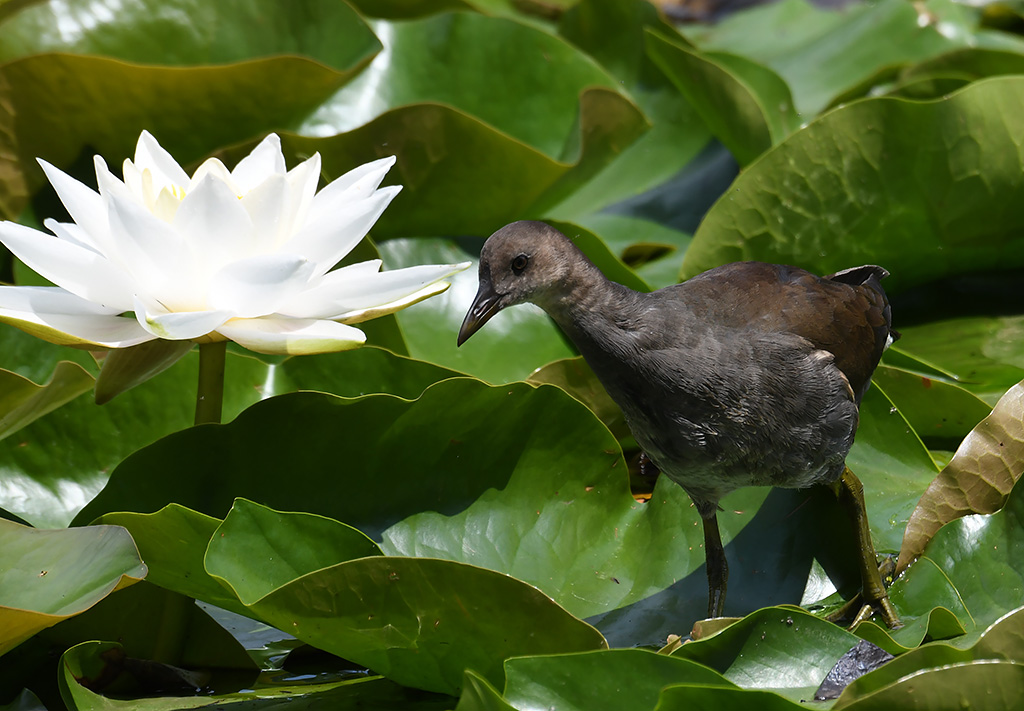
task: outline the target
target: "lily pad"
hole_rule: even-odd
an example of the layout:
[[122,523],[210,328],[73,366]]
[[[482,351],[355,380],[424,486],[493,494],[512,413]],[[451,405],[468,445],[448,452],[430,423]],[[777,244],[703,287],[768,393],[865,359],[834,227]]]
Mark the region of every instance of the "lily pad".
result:
[[[307,0],[283,6],[260,0],[243,0],[200,7],[191,2],[179,12],[157,12],[147,0],[120,4],[117,13],[99,13],[88,3],[33,3],[0,25],[9,60],[0,70],[11,107],[1,122],[5,135],[18,136],[8,153],[8,181],[14,189],[0,206],[7,217],[18,216],[27,199],[42,183],[43,175],[34,162],[37,155],[62,168],[71,167],[82,154],[100,153],[116,166],[131,153],[141,128],[149,128],[180,162],[199,160],[218,147],[297,123],[360,70],[381,45],[357,14],[343,3]],[[232,34],[212,42],[209,26],[231,27]],[[317,27],[317,32],[281,32],[287,27]],[[139,89],[129,96],[120,90],[127,85]],[[143,17],[147,31],[138,32]]]
[[40,385],[9,371],[0,370],[0,438],[6,437],[33,421],[43,416],[92,389],[95,381],[92,375],[76,364],[62,360],[55,368],[53,374],[47,383]]
[[263,596],[303,575],[350,560],[380,554],[379,548],[365,535],[349,526],[325,517],[302,513],[281,513],[239,497],[209,540],[204,563],[207,572],[226,584],[243,605],[250,605]]
[[0,519],[0,549],[5,563],[0,569],[0,654],[6,653],[37,632],[86,610],[108,595],[145,577],[147,568],[140,559],[132,539],[124,529],[116,526],[99,526],[70,530],[41,530]]
[[646,711],[653,708],[658,701],[660,691],[667,686],[684,683],[712,687],[730,688],[734,685],[707,667],[679,657],[668,656],[641,649],[614,649],[602,651],[553,656],[535,656],[512,659],[505,663],[506,681],[504,697],[516,709],[558,709],[562,711],[589,711],[596,708],[613,708],[623,711]]
[[708,128],[733,154],[741,165],[746,165],[798,127],[798,122],[789,90],[784,81],[770,69],[740,56],[722,53],[702,53],[655,34],[648,33],[648,52],[700,114]]
[[[474,669],[493,683],[501,683],[503,660],[515,656],[606,648],[605,640],[595,629],[576,619],[535,588],[506,575],[450,561],[374,556],[350,561],[302,576],[254,601],[249,607],[257,616],[309,643],[353,660],[407,686],[448,693],[458,693],[465,669]],[[260,561],[242,561],[249,564],[253,580],[258,578]],[[224,578],[233,588],[239,587],[231,574]]]
[[[124,670],[122,646],[114,642],[89,641],[68,649],[61,658],[58,677],[61,696],[67,707],[76,711],[115,711],[119,710],[164,711],[198,708],[244,708],[256,711],[282,711],[286,709],[305,711],[327,707],[341,711],[354,711],[367,708],[401,708],[410,711],[443,711],[451,708],[452,700],[449,696],[419,693],[377,676],[347,675],[335,678],[326,675],[310,680],[297,677],[274,680],[261,679],[249,687],[236,692],[176,696],[167,694],[145,697],[146,690]],[[102,695],[99,690],[108,691],[110,687],[133,691],[136,698],[114,698]]]
[[1024,229],[1024,204],[1010,198],[1019,191],[1023,172],[1012,137],[1024,124],[1024,79],[1017,76],[980,81],[943,100],[921,103],[889,98],[869,99],[838,108],[788,138],[739,176],[706,216],[683,261],[684,278],[723,263],[750,259],[799,265],[819,273],[834,272],[869,259],[892,272],[885,286],[893,291],[952,275],[987,268],[1007,268],[1024,265],[1024,241],[1018,236]]

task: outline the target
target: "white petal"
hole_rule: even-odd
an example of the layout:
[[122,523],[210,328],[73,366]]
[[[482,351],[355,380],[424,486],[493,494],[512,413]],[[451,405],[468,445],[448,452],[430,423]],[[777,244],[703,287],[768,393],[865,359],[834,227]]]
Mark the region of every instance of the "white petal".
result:
[[81,227],[74,223],[60,223],[52,218],[45,218],[43,225],[61,239],[67,242],[102,255],[98,249],[92,242],[91,238]]
[[291,198],[289,194],[290,190],[286,176],[274,175],[241,197],[239,203],[249,216],[253,226],[251,251],[254,255],[275,250],[283,236],[287,236],[291,230],[290,222],[292,218],[289,214]]
[[278,317],[267,317],[256,319],[233,319],[218,329],[218,333],[252,351],[268,354],[295,355],[323,353],[345,350],[361,346],[365,341],[365,334],[356,328],[331,321],[294,319]]
[[135,314],[139,324],[150,333],[159,338],[170,340],[192,340],[211,333],[236,314],[228,311],[214,311],[168,312],[160,308],[159,304],[141,299],[136,299]]
[[339,312],[334,303],[334,293],[350,281],[363,279],[369,275],[378,273],[382,264],[380,259],[343,266],[311,281],[308,288],[290,298],[279,306],[276,311],[289,317],[318,319],[330,317]]
[[163,148],[149,132],[144,130],[140,135],[135,154],[135,167],[140,171],[148,169],[153,172],[159,186],[162,187],[168,183],[183,187],[189,184],[189,177],[173,157]]
[[48,280],[83,299],[109,307],[118,312],[131,309],[132,289],[130,278],[104,257],[92,249],[10,222],[1,222],[0,227],[0,240],[24,263]]
[[318,274],[324,274],[336,264],[363,238],[400,190],[400,186],[394,186],[376,191],[371,197],[357,202],[340,205],[337,210],[305,225],[285,246],[291,252],[302,254],[318,265]]
[[108,231],[107,203],[100,194],[41,159],[38,161],[74,222],[84,229],[94,240]]
[[272,254],[248,258],[228,265],[214,275],[211,280],[209,294],[209,308],[231,311],[241,318],[252,318],[274,313],[281,304],[306,288],[313,273],[314,265],[302,257],[293,255]]
[[110,172],[105,162],[101,156],[97,155],[94,158],[94,166],[97,178],[98,187],[101,195],[116,195],[122,199],[131,200],[138,200],[136,193],[131,190],[128,185],[120,180]]
[[358,323],[390,314],[408,307],[445,291],[450,287],[450,283],[446,281],[441,281],[429,285],[414,293],[386,304],[351,311],[333,316],[332,318],[342,323],[352,324]]
[[285,160],[282,151],[279,137],[272,133],[262,140],[251,153],[240,161],[231,172],[231,176],[240,190],[239,195],[244,194],[258,185],[273,174],[285,174],[286,170]]
[[253,224],[249,214],[229,187],[212,175],[208,175],[195,186],[184,198],[172,223],[176,232],[184,237],[207,275],[233,261],[252,255],[254,246]]
[[191,269],[191,257],[182,239],[169,225],[136,204],[112,197],[110,201],[110,221],[111,235],[116,246],[120,263],[129,271],[137,292],[145,292],[172,310],[196,310],[204,307],[205,294],[197,293],[196,278]]
[[[398,305],[390,309],[397,301],[407,305],[415,302],[404,303],[405,299],[469,266],[469,262],[453,265],[424,265],[383,272],[371,272],[347,273],[343,268],[327,274],[316,287],[288,302],[280,309],[280,313],[303,318],[337,318],[348,322],[353,318],[355,312],[388,307],[387,314],[404,306]],[[431,295],[447,288],[446,283],[442,289],[431,291]],[[416,300],[421,300],[427,296],[421,296]]]
[[152,335],[141,328],[134,319],[123,317],[56,287],[0,287],[0,322],[8,323],[45,340],[62,345],[89,346],[112,348],[127,347],[153,339]]
[[186,192],[191,193],[199,183],[206,179],[211,177],[228,186],[236,198],[242,194],[226,166],[218,158],[210,158],[200,165],[193,175],[188,185]]
[[288,172],[286,176],[290,189],[288,193],[288,209],[285,214],[285,222],[282,226],[279,243],[284,242],[293,232],[306,223],[310,208],[315,198],[321,171],[321,158],[319,152],[314,155]]
[[378,187],[387,173],[396,161],[394,155],[359,166],[333,181],[317,194],[310,209],[309,220],[316,220],[338,208],[333,204],[340,199],[345,201],[358,200],[370,196]]

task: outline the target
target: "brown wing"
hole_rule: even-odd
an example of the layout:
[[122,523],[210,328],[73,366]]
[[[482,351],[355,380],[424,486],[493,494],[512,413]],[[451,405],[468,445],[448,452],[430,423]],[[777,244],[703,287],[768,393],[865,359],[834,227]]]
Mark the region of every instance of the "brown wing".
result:
[[891,310],[880,281],[888,272],[877,266],[856,267],[823,278],[795,267],[754,262],[738,262],[713,269],[671,289],[676,290],[674,296],[684,299],[698,317],[725,326],[768,332],[789,332],[805,338],[817,347],[833,354],[837,366],[847,377],[859,403],[890,337],[891,329]]

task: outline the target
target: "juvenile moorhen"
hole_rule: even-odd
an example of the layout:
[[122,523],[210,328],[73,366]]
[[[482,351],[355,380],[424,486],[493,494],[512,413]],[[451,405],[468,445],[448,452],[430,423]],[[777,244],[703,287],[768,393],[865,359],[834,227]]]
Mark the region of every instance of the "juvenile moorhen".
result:
[[484,243],[479,264],[479,290],[457,337],[460,346],[501,309],[527,301],[542,307],[574,343],[620,409],[643,452],[690,495],[703,521],[709,585],[709,618],[723,615],[728,570],[716,516],[720,499],[736,488],[752,485],[803,488],[818,484],[830,486],[853,518],[858,537],[863,603],[859,619],[877,610],[890,628],[900,624],[882,582],[867,524],[862,485],[844,463],[858,425],[858,408],[883,351],[892,340],[890,307],[879,281],[888,273],[878,266],[861,266],[821,278],[799,268],[755,262],[730,263],[653,293],[640,293],[611,281],[563,234],[542,222],[520,221],[498,230]]

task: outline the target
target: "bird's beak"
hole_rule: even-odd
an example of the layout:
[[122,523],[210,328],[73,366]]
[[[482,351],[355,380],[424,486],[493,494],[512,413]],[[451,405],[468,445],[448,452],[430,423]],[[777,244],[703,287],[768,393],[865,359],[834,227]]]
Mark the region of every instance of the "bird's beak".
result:
[[494,289],[489,279],[481,277],[479,287],[476,296],[466,316],[458,334],[457,345],[460,346],[482,327],[488,320],[501,310],[500,296]]

